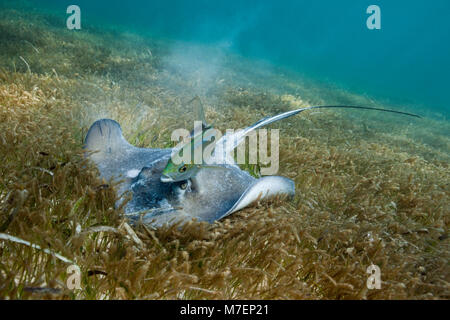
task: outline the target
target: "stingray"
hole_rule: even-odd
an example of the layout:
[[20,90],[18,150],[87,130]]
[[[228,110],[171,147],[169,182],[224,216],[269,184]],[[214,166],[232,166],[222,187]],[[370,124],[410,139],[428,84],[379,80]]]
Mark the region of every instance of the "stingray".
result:
[[[273,197],[278,195],[291,196],[295,195],[295,186],[293,180],[280,176],[267,176],[257,179],[233,163],[221,164],[227,170],[215,170],[201,169],[195,175],[184,181],[162,182],[160,177],[171,156],[173,149],[139,148],[134,146],[127,142],[123,135],[119,123],[110,119],[101,119],[93,123],[86,136],[84,146],[88,151],[87,156],[97,166],[101,177],[107,180],[114,179],[121,179],[117,192],[121,202],[125,193],[131,191],[132,198],[124,205],[124,212],[126,216],[132,223],[139,221],[151,226],[156,227],[172,223],[188,221],[194,219],[211,223],[224,218],[235,212],[244,208],[257,201]],[[304,108],[261,120],[246,129],[260,127],[262,123],[270,123],[312,108],[325,108],[324,106]],[[363,107],[326,106],[326,108],[354,108],[385,111],[418,117],[412,114],[390,110]]]
[[170,183],[161,182],[161,174],[171,156],[172,149],[137,148],[128,143],[123,136],[121,127],[116,121],[109,119],[102,119],[95,122],[89,130],[85,140],[85,148],[91,151],[88,156],[96,165],[103,179],[119,179],[123,182],[119,184],[117,192],[121,195],[130,190],[133,198],[125,204],[124,210],[125,214],[132,222],[139,220],[146,224],[157,227],[167,223],[172,223],[186,221],[195,218],[199,221],[215,222],[245,207],[259,199],[263,199],[280,194],[291,195],[295,194],[295,188],[292,180],[279,176],[269,176],[256,179],[236,165],[224,165],[228,170],[200,170],[195,177],[185,181]]

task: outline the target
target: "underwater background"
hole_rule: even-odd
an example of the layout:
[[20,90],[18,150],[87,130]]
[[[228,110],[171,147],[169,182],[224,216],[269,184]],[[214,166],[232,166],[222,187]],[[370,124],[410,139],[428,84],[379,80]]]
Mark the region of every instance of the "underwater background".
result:
[[[78,0],[77,4],[82,7],[83,17],[87,21],[99,24],[104,23],[125,29],[130,28],[142,33],[167,37],[173,39],[220,46],[225,49],[249,57],[267,60],[275,65],[283,66],[313,79],[352,90],[357,93],[367,93],[399,103],[419,104],[446,113],[449,109],[447,94],[450,80],[450,29],[449,21],[450,3],[445,0],[436,0],[431,3],[423,0],[331,1],[325,0],[311,1],[307,0],[261,1],[209,1],[205,0],[189,1],[180,0],[162,1],[132,1],[125,4],[120,0],[104,1]],[[369,30],[365,24],[369,15],[365,11],[373,3],[381,8],[381,30]],[[47,5],[62,12],[68,7],[68,1],[36,1],[41,8]]]
[[[450,169],[450,124],[448,120],[449,50],[449,1],[364,0],[356,1],[58,1],[0,0],[0,298],[20,299],[450,299]],[[132,145],[147,148],[172,148],[171,131],[180,128],[192,128],[196,116],[190,101],[201,100],[208,123],[220,130],[243,128],[267,116],[311,105],[356,105],[389,109],[420,114],[420,119],[385,113],[355,110],[311,110],[269,126],[280,130],[279,174],[294,181],[296,193],[293,199],[277,199],[257,203],[213,224],[195,222],[153,229],[139,223],[131,229],[123,215],[123,205],[117,206],[119,181],[101,179],[96,167],[86,159],[82,143],[91,124],[102,117],[119,121],[125,137]],[[67,266],[73,262],[82,269],[81,290],[71,290],[67,285]],[[81,30],[66,29],[67,8],[74,3],[81,7]],[[366,25],[368,5],[377,4],[381,10],[381,30],[369,30]],[[372,290],[367,287],[367,268],[373,264],[381,268],[382,289]],[[244,164],[240,168],[259,178],[258,165]]]

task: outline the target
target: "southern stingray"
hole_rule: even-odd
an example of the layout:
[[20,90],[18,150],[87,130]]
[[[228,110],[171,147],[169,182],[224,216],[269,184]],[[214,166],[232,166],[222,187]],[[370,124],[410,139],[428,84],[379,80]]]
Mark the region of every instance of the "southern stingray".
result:
[[[121,127],[116,121],[108,119],[97,120],[90,128],[85,139],[85,148],[90,151],[87,156],[98,166],[101,177],[107,180],[114,178],[122,180],[118,189],[118,194],[122,195],[125,191],[131,191],[132,197],[125,205],[125,214],[132,221],[140,220],[144,223],[157,227],[164,224],[190,220],[194,218],[200,221],[214,222],[248,206],[256,201],[279,195],[293,196],[295,192],[295,186],[293,180],[280,176],[267,176],[257,179],[241,169],[235,164],[226,163],[221,165],[227,170],[209,170],[200,168],[194,176],[182,181],[165,182],[161,181],[161,175],[171,157],[172,149],[138,148],[128,143],[123,136]],[[291,111],[272,117],[265,118],[242,131],[248,132],[257,128],[313,108],[351,108],[375,110],[419,117],[412,114],[396,111],[365,107],[341,106],[314,106]],[[234,147],[245,137],[241,134]],[[222,142],[230,138],[225,135]]]

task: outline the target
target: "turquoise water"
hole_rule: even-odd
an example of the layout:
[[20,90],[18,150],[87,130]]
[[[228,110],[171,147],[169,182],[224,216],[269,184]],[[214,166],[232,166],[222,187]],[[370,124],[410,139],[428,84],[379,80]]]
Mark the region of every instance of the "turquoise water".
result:
[[[229,0],[225,1],[202,0],[138,1],[96,1],[79,0],[70,2],[62,1],[35,1],[37,6],[45,6],[56,9],[65,15],[65,10],[70,3],[80,5],[83,20],[102,22],[173,39],[216,45],[225,45],[229,50],[245,56],[268,60],[272,63],[307,76],[312,79],[330,83],[354,91],[401,103],[421,105],[447,114],[449,108],[447,95],[450,84],[450,2],[446,0],[357,0],[334,1],[330,0],[260,1]],[[366,12],[367,6],[377,4],[381,10],[381,30],[369,30],[365,24],[369,16]]]

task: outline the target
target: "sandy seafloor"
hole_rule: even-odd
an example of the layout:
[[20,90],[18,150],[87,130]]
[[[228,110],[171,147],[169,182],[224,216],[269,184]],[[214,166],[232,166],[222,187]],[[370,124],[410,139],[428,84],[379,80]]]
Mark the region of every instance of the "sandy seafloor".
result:
[[[2,9],[0,15],[0,232],[25,240],[60,254],[80,266],[82,273],[81,290],[71,291],[66,286],[68,264],[41,250],[7,240],[0,240],[0,298],[35,298],[70,299],[80,298],[167,299],[448,299],[450,295],[449,252],[449,115],[436,112],[422,105],[392,103],[388,100],[350,92],[333,85],[316,82],[265,62],[250,60],[230,53],[222,48],[142,36],[129,32],[90,27],[76,33],[64,29],[64,20],[50,14]],[[421,119],[367,111],[329,110],[309,111],[270,126],[280,129],[280,174],[293,179],[296,186],[296,197],[259,203],[212,225],[197,222],[154,230],[140,225],[133,231],[125,227],[121,208],[115,208],[115,182],[100,180],[94,167],[82,158],[82,142],[89,126],[99,118],[112,118],[120,123],[128,140],[138,147],[171,148],[170,134],[174,128],[191,128],[195,115],[186,103],[196,95],[202,100],[208,121],[219,129],[242,128],[266,116],[308,105],[343,104],[388,108],[421,114]],[[366,268],[372,264],[380,266],[382,289],[368,290]],[[255,166],[242,166],[255,174]]]

